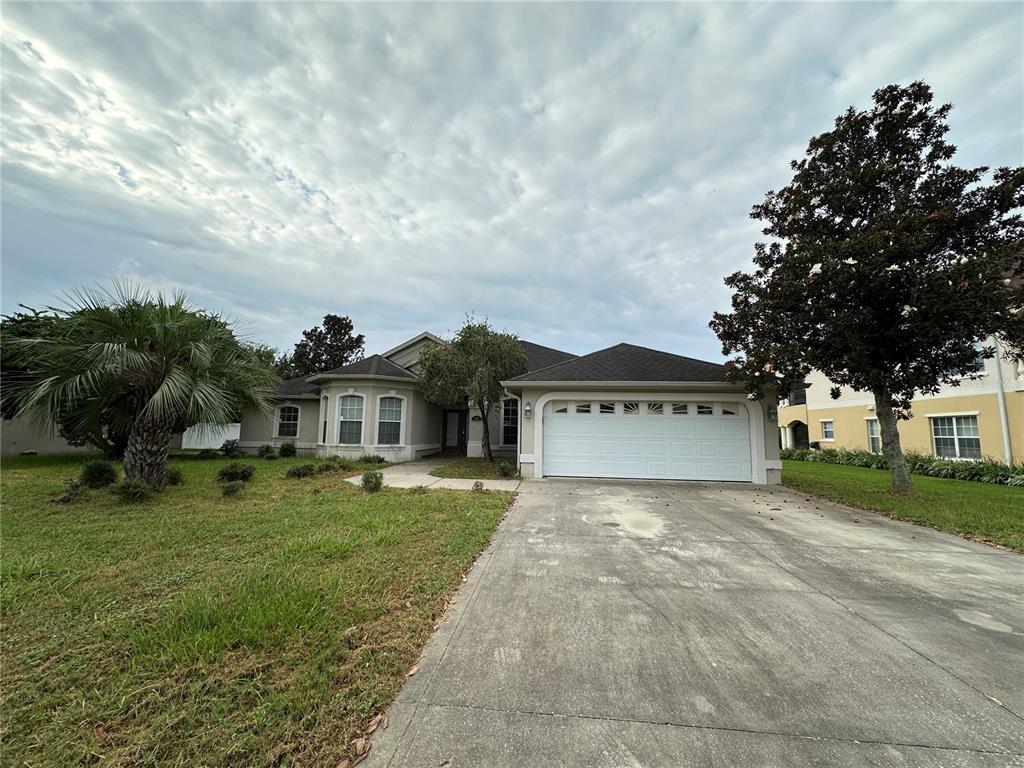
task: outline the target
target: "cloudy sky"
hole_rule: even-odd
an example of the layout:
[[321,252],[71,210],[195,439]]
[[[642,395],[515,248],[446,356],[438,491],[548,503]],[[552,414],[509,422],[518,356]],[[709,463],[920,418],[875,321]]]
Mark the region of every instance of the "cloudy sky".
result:
[[184,289],[197,303],[243,321],[249,335],[284,348],[328,312],[351,315],[373,353],[425,329],[446,335],[470,312],[534,341],[580,353],[625,341],[720,360],[718,344],[706,326],[712,310],[728,306],[722,276],[747,265],[759,230],[747,215],[752,204],[788,180],[788,163],[848,105],[865,106],[875,87],[925,78],[941,100],[954,102],[952,137],[961,164],[1021,164],[1024,141],[1024,3],[858,3],[751,5],[734,3],[543,5],[142,4],[4,4],[2,40],[2,310],[48,303],[73,286],[126,278],[158,290]]

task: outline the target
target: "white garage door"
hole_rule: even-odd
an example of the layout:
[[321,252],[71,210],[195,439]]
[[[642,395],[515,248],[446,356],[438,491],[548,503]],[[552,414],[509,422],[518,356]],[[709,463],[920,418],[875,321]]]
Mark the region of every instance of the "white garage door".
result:
[[751,481],[751,453],[748,414],[744,404],[712,401],[563,401],[552,401],[545,406],[543,429],[543,473],[547,476]]

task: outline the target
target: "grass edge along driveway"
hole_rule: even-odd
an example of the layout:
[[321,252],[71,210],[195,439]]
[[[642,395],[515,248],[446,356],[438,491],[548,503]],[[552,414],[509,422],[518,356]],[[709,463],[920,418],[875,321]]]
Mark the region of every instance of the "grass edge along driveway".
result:
[[5,762],[38,766],[85,765],[102,757],[104,765],[337,765],[352,753],[351,740],[393,700],[465,571],[490,540],[512,494],[387,489],[370,495],[334,474],[296,480],[283,476],[289,467],[310,459],[244,460],[257,466],[256,478],[236,498],[223,498],[214,476],[225,460],[171,462],[183,470],[186,482],[141,505],[123,506],[106,490],[88,491],[80,501],[65,505],[50,502],[85,459],[80,457],[19,457],[3,460],[2,600],[2,721]]
[[1024,552],[1024,488],[913,475],[913,492],[905,495],[894,495],[889,491],[890,476],[888,471],[832,464],[784,460],[781,480],[787,487],[897,519],[928,526],[975,540],[993,544]]

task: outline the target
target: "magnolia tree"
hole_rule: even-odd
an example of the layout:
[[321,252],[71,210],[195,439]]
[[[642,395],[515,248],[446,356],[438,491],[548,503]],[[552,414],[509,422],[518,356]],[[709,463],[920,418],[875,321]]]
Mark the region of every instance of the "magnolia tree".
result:
[[482,449],[487,461],[493,461],[489,431],[488,416],[490,409],[501,401],[503,390],[500,382],[526,372],[528,365],[522,346],[515,336],[494,331],[487,323],[468,320],[451,341],[425,349],[419,360],[421,388],[426,398],[439,405],[448,406],[465,403],[478,412],[483,424]]
[[[935,393],[942,384],[958,385],[961,377],[976,370],[979,343],[1020,333],[1023,168],[959,168],[951,162],[956,150],[945,138],[951,105],[933,106],[931,88],[919,81],[907,87],[889,86],[875,92],[873,108],[861,111],[851,108],[836,119],[834,129],[812,139],[803,158],[792,163],[792,181],[753,207],[751,217],[764,223],[763,232],[774,240],[755,245],[753,273],[736,272],[724,281],[734,291],[731,313],[716,313],[710,325],[721,339],[733,379],[745,381],[754,398],[773,386],[782,394],[814,368],[836,385],[830,395],[838,399],[840,385],[872,393],[894,492],[910,490],[911,480],[900,445],[897,420],[911,418],[910,402],[916,393]],[[993,357],[995,348],[983,345],[983,357]]]

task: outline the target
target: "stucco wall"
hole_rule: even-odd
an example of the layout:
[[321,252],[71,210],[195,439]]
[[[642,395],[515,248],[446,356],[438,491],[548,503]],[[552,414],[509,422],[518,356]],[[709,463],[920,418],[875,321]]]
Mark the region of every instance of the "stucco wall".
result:
[[316,453],[319,416],[319,404],[317,399],[295,399],[281,400],[277,405],[294,405],[300,408],[298,436],[294,438],[274,438],[276,424],[276,411],[270,416],[264,416],[257,411],[249,410],[243,413],[240,430],[239,446],[248,453],[254,453],[261,445],[268,444],[279,446],[286,442],[294,442],[299,453],[305,455],[310,455]]
[[[501,414],[501,406],[495,406],[488,411],[488,428],[492,455],[515,459],[516,453],[516,445],[502,445]],[[467,455],[471,457],[478,457],[483,456],[482,440],[483,436],[483,421],[479,420],[480,414],[478,408],[469,408],[467,434]]]
[[0,425],[0,455],[17,455],[26,451],[34,451],[41,454],[87,453],[97,451],[91,446],[76,447],[69,444],[54,431],[38,424],[31,419],[20,418],[9,420],[4,419]]

